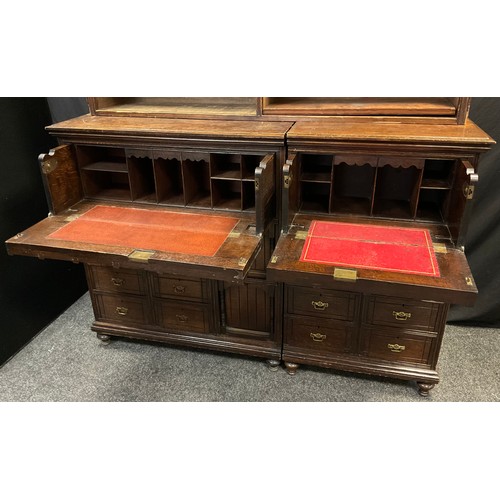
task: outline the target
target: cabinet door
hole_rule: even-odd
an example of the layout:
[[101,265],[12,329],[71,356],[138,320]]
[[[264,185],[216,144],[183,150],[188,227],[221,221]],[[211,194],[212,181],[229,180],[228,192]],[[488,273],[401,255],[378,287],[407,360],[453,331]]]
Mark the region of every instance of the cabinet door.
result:
[[299,193],[300,185],[299,181],[300,169],[300,153],[293,153],[288,158],[283,168],[282,183],[282,228],[284,233],[288,232],[290,226],[294,216],[299,209]]
[[450,202],[448,208],[448,226],[453,239],[459,247],[464,246],[464,240],[470,218],[472,201],[474,196],[475,188],[479,178],[473,165],[468,161],[461,161],[457,168],[450,198]]
[[273,336],[274,328],[274,305],[275,285],[271,285],[257,281],[252,283],[246,283],[243,285],[233,285],[226,283],[222,284],[221,299],[221,321],[224,331],[227,335],[260,338],[265,339]]

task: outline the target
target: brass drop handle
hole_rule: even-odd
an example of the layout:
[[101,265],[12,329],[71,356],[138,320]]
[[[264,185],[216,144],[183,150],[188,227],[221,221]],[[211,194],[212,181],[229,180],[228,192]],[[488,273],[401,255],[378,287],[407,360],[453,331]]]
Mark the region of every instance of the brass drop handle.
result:
[[128,308],[124,307],[116,307],[116,313],[122,316],[126,316],[128,313]]
[[327,339],[327,335],[316,332],[311,332],[310,335],[313,341],[318,342],[322,342]]
[[312,301],[311,303],[315,310],[325,311],[324,310],[330,305],[326,302],[320,301]]
[[174,285],[173,287],[174,293],[179,294],[184,294],[185,292],[185,287],[181,285]]
[[116,287],[120,287],[124,284],[125,280],[121,278],[112,277],[111,280],[114,286],[115,285]]
[[387,346],[390,351],[392,352],[399,353],[405,350],[406,347],[404,345],[394,344],[388,344]]
[[392,313],[395,319],[399,321],[405,321],[411,318],[411,313],[400,311],[393,311],[393,313]]
[[188,321],[188,317],[185,315],[176,315],[176,317],[179,322],[186,323]]

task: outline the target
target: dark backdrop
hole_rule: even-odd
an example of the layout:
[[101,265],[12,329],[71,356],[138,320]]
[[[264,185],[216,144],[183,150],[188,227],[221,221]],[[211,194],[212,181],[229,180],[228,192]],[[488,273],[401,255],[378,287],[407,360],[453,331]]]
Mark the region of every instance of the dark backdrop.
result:
[[44,127],[52,122],[46,98],[0,98],[0,142],[2,154],[0,161],[0,366],[87,290],[83,268],[67,262],[45,261],[24,257],[7,255],[4,241],[46,217],[49,213],[37,158],[40,153],[46,152],[57,144],[45,132]]

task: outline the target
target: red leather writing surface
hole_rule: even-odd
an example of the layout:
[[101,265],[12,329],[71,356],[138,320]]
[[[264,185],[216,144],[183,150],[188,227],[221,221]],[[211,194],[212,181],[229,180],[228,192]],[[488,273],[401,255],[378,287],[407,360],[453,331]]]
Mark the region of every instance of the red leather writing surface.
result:
[[99,244],[139,249],[204,256],[214,256],[240,219],[211,215],[202,215],[164,211],[155,211],[142,209],[100,206],[96,206],[77,219],[69,223],[49,236],[54,239],[93,244]]
[[313,221],[309,230],[301,256],[300,261],[336,265],[334,266],[379,270],[439,277],[440,274],[429,230],[421,229]]

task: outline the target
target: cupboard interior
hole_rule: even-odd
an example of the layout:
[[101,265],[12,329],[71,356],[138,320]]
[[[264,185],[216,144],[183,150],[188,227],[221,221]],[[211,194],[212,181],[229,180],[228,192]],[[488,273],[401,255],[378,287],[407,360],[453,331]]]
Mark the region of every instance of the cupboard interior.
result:
[[128,151],[121,148],[83,146],[76,146],[76,155],[85,197],[92,199],[130,201],[175,206],[241,211],[255,211],[255,171],[264,156],[256,154],[161,152]]
[[364,157],[316,154],[301,154],[299,164],[299,188],[290,190],[290,206],[303,213],[335,214],[416,220],[435,222],[446,222],[448,218],[450,197],[453,185],[456,166],[456,160],[391,158]]

